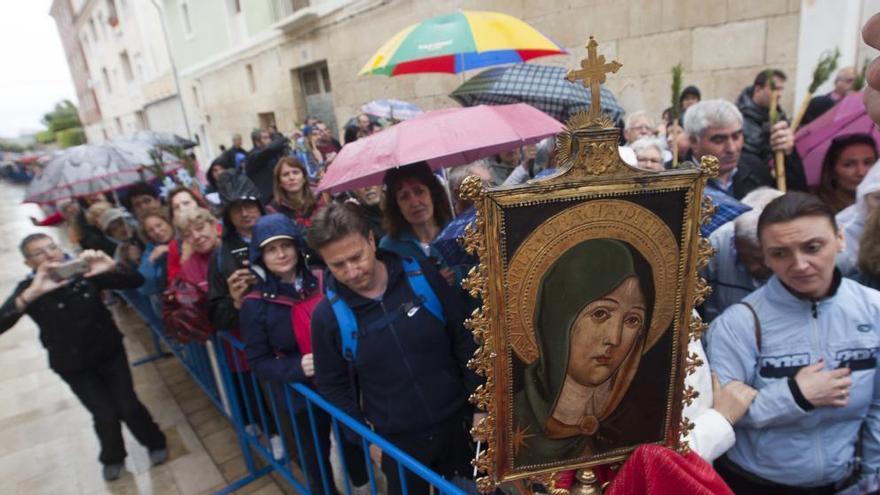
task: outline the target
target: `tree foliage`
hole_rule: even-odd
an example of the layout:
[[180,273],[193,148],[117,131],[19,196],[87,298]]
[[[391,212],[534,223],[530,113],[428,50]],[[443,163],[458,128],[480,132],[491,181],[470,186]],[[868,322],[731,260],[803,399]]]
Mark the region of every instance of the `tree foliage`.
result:
[[42,123],[47,126],[47,130],[40,133],[37,138],[39,142],[44,143],[57,142],[60,147],[65,148],[76,145],[85,143],[86,139],[84,131],[81,124],[76,106],[70,100],[64,100],[55,104],[54,109],[43,116]]
[[56,141],[61,148],[65,148],[86,143],[86,138],[84,130],[80,127],[75,127],[62,130],[55,133]]
[[25,151],[29,148],[16,143],[1,139],[0,140],[0,151],[9,152],[21,152]]
[[43,116],[42,123],[46,125],[49,131],[56,133],[63,130],[72,128],[81,127],[81,124],[76,106],[70,100],[64,100],[55,104],[53,110],[47,113]]

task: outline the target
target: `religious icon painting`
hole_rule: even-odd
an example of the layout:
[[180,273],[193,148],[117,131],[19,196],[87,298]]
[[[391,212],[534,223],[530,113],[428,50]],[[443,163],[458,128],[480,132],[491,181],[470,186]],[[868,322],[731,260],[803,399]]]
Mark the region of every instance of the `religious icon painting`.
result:
[[[480,263],[465,280],[465,287],[484,302],[468,322],[481,345],[471,365],[487,379],[471,400],[489,415],[474,431],[487,445],[474,464],[487,474],[477,481],[481,490],[489,491],[504,481],[528,479],[550,483],[559,472],[621,462],[640,444],[657,444],[681,449],[688,427],[681,410],[696,395],[683,384],[686,374],[697,366],[686,346],[704,327],[692,311],[708,291],[696,273],[712,253],[708,243],[699,237],[699,225],[711,214],[702,193],[706,180],[717,172],[717,162],[708,157],[700,166],[657,172],[634,169],[620,159],[617,144],[620,132],[602,114],[587,112],[574,117],[557,139],[557,174],[522,186],[484,189],[475,176],[466,180],[461,189],[477,204],[477,223],[465,237],[466,247],[479,255]],[[597,85],[591,94],[599,96],[595,66],[620,67],[595,55],[596,43],[591,40],[583,67],[589,81]]]

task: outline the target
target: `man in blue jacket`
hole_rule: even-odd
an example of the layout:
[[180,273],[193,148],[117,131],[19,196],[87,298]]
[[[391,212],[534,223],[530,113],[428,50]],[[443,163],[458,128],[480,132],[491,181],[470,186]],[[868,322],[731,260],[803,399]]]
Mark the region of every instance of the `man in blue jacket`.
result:
[[[480,378],[466,367],[476,348],[473,338],[463,326],[465,314],[462,300],[433,267],[377,249],[369,223],[357,206],[348,204],[332,204],[317,213],[309,232],[309,242],[325,261],[331,275],[326,278],[327,298],[318,305],[312,316],[312,340],[318,390],[332,403],[355,418],[371,424],[378,433],[421,462],[445,476],[468,475],[470,408],[467,398],[478,384]],[[383,454],[382,468],[388,478],[388,494],[402,493],[395,460]],[[408,493],[428,493],[428,486],[410,473],[405,481]]]
[[[766,264],[774,273],[765,285],[726,310],[712,324],[709,333],[709,362],[722,384],[738,379],[759,391],[745,416],[735,424],[736,444],[715,466],[734,492],[760,495],[794,493],[833,494],[857,474],[866,494],[880,467],[880,376],[876,371],[876,356],[880,343],[880,293],[843,278],[835,267],[835,258],[845,245],[830,208],[814,196],[795,192],[780,197],[767,204],[758,221],[758,234]],[[856,445],[861,446],[861,458],[856,457]]]

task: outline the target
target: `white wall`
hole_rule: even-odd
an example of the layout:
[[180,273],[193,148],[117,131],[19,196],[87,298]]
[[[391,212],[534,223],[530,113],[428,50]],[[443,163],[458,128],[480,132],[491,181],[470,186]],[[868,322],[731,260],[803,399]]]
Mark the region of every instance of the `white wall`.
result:
[[165,132],[171,132],[183,137],[187,136],[184,123],[180,102],[176,96],[175,96],[145,105],[144,110],[150,129]]
[[[874,13],[880,11],[880,0],[801,0],[801,9],[795,90],[796,108],[800,104],[809,87],[816,64],[823,52],[837,47],[841,54],[838,64],[838,68],[850,65],[861,67],[864,58],[869,56],[873,57],[876,52],[865,45],[861,38],[861,28],[865,21]],[[833,76],[816,90],[817,95],[831,91],[833,84]]]

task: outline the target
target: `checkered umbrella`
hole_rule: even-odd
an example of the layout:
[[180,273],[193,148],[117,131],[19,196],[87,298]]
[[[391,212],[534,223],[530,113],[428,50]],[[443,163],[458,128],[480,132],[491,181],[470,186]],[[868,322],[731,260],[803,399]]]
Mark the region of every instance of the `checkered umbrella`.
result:
[[[493,105],[516,103],[526,103],[563,122],[578,112],[589,110],[591,99],[591,90],[580,83],[571,83],[565,79],[567,71],[564,67],[547,66],[535,64],[518,64],[510,66],[492,68],[484,71],[462,84],[449,96],[464,106],[473,106],[482,104]],[[625,113],[611,91],[602,85],[601,90],[601,101],[602,111],[616,120]]]
[[709,238],[709,235],[727,222],[735,220],[741,214],[752,209],[752,208],[721,191],[712,187],[705,187],[704,194],[710,198],[716,207],[716,211],[707,225],[701,226],[701,234],[705,237]]

